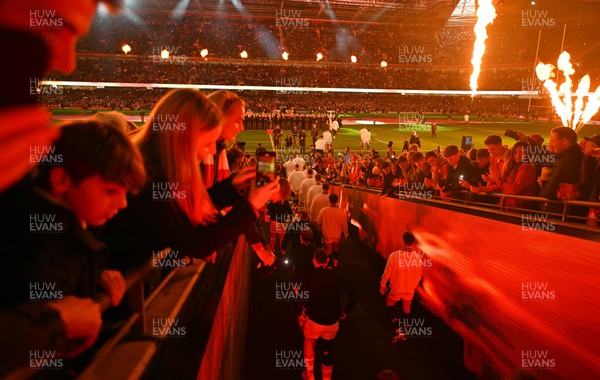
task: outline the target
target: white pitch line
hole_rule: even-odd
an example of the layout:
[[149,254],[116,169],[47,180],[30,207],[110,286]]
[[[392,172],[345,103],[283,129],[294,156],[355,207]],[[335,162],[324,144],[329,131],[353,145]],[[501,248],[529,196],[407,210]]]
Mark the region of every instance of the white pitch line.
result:
[[[383,143],[387,145],[389,143],[387,142],[382,140],[375,138],[377,139],[373,139],[379,142]],[[393,141],[394,143],[397,141]]]
[[272,135],[269,135],[269,138],[272,146],[272,150],[274,151],[276,150],[275,147],[273,137]]

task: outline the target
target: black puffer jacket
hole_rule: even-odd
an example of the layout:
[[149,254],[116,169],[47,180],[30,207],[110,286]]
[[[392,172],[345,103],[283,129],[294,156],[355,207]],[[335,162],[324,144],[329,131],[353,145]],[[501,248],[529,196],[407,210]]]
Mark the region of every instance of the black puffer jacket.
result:
[[546,184],[540,190],[539,196],[544,198],[556,200],[560,183],[579,184],[583,154],[579,145],[576,144],[555,155],[556,159],[555,164],[550,173]]

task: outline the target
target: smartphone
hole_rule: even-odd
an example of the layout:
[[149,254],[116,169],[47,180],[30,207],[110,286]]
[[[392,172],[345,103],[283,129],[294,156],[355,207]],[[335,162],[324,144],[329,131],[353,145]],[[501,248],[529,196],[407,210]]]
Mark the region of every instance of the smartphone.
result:
[[271,151],[260,154],[257,158],[256,187],[259,187],[264,185],[275,180],[276,170],[276,152]]

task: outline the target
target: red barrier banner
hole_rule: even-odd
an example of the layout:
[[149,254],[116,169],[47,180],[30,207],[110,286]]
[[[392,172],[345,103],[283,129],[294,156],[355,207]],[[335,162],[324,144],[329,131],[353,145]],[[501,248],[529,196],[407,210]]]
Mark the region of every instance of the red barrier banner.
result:
[[520,224],[509,223],[417,203],[381,196],[356,189],[342,188],[341,202],[354,226],[358,227],[361,240],[385,258],[402,246],[401,238],[404,231],[411,231],[416,237],[429,265],[424,267],[422,280],[417,290],[422,304],[442,319],[470,345],[479,349],[477,360],[465,357],[465,365],[480,376],[485,362],[505,379],[520,371],[530,373],[539,379],[597,379],[600,372],[600,337],[598,296],[600,291],[597,271],[600,267],[600,243],[555,233],[553,222],[540,214],[522,214]]

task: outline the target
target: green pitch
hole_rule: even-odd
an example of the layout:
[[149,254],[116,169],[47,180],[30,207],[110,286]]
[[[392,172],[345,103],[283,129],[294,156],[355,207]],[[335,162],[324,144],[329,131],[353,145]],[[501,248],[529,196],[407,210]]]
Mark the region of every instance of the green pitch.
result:
[[[397,153],[402,147],[404,138],[410,139],[411,131],[416,129],[421,138],[422,150],[432,150],[439,146],[443,149],[447,145],[452,144],[461,145],[462,136],[472,136],[474,148],[482,148],[484,139],[491,134],[497,134],[503,136],[503,143],[510,146],[514,145],[514,140],[503,135],[507,129],[524,132],[526,135],[539,134],[548,142],[551,128],[561,125],[557,122],[551,123],[543,121],[526,122],[522,119],[510,118],[504,121],[504,117],[496,116],[483,123],[472,116],[469,124],[465,124],[462,119],[462,115],[455,115],[449,123],[446,116],[437,114],[426,114],[427,123],[434,121],[438,123],[437,139],[432,139],[429,125],[406,129],[393,122],[398,119],[398,113],[382,114],[344,114],[343,128],[337,134],[334,144],[334,150],[339,153],[348,145],[353,153],[360,150],[360,144],[359,131],[363,125],[349,125],[351,120],[382,120],[387,123],[393,120],[391,124],[367,125],[371,132],[371,148],[382,152],[386,151],[388,141],[394,141],[394,149]],[[253,152],[260,143],[268,149],[273,149],[266,131],[249,130],[241,132],[238,136],[239,141],[245,141],[248,152]],[[90,110],[51,110],[55,116],[69,116],[87,118],[92,114]],[[588,124],[578,134],[580,139],[595,134],[600,134],[600,126]],[[140,112],[121,111],[127,115],[135,116],[134,120],[137,125],[141,125],[138,118]],[[311,144],[310,131],[307,131],[307,150]],[[285,130],[283,137],[292,132]],[[146,111],[147,118],[150,111]]]
[[[486,137],[492,134],[497,134],[503,137],[503,143],[510,147],[516,141],[503,135],[507,129],[524,132],[526,135],[539,134],[545,139],[544,145],[548,143],[551,128],[561,125],[557,123],[549,123],[544,121],[528,122],[517,119],[508,119],[506,123],[502,120],[482,123],[476,120],[466,124],[454,120],[449,124],[445,118],[438,121],[437,138],[433,139],[428,125],[425,130],[416,129],[421,139],[422,151],[431,150],[440,146],[442,150],[446,145],[455,144],[460,146],[463,136],[472,136],[474,147],[479,148],[485,147],[483,143]],[[387,124],[383,125],[367,126],[371,131],[371,148],[382,152],[386,151],[388,141],[394,141],[394,149],[397,153],[402,147],[404,138],[410,139],[412,129],[401,129],[399,124]],[[359,131],[363,125],[348,125],[344,124],[333,142],[334,150],[339,153],[348,145],[352,152],[360,150],[360,142]],[[245,141],[248,152],[253,152],[259,143],[271,150],[271,143],[266,131],[252,131],[242,131],[238,136],[239,141]],[[580,140],[584,136],[590,136],[594,134],[600,134],[600,126],[594,125],[586,125],[579,133]],[[307,150],[312,142],[311,137],[307,135]],[[289,131],[284,131],[283,137],[285,137]]]

